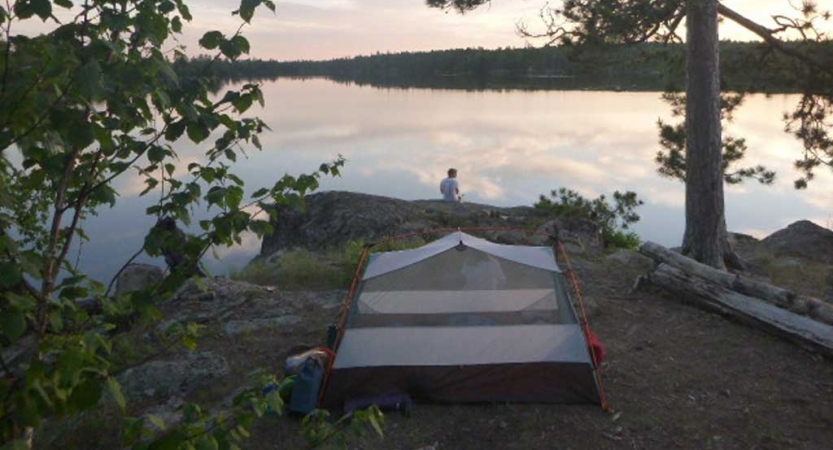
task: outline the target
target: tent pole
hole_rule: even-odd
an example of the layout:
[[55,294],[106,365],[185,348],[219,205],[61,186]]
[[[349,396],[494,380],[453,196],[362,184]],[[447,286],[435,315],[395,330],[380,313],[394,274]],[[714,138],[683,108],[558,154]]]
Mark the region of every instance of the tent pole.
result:
[[332,355],[330,355],[324,377],[318,403],[320,405],[323,400],[334,364],[338,349],[344,333],[344,328],[361,276],[363,267],[374,244],[366,244],[363,251],[351,284],[339,324],[337,330],[336,338],[332,350]]
[[573,270],[568,256],[564,246],[560,239],[556,237],[556,245],[564,258],[579,304],[582,318],[582,329],[585,335],[594,365],[595,373],[599,387],[601,406],[604,411],[610,412],[611,408],[607,400],[603,384],[601,364],[596,353],[594,346],[589,345],[591,341],[590,336],[592,332],[590,328],[589,323],[583,301],[577,278]]

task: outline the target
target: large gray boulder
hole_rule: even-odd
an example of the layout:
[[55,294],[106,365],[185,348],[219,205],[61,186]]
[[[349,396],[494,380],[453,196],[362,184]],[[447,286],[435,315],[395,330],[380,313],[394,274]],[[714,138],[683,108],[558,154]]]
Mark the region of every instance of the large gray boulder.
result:
[[136,367],[129,369],[117,377],[127,399],[135,400],[148,397],[168,396],[182,396],[194,390],[205,386],[229,374],[229,367],[226,359],[216,353],[208,352],[196,352],[179,355],[175,359],[151,361]]
[[139,264],[135,263],[127,266],[118,277],[116,281],[116,295],[129,293],[141,289],[152,287],[164,278],[164,270],[159,267],[147,264]]
[[833,231],[806,220],[802,220],[791,224],[787,228],[777,231],[764,239],[762,243],[777,255],[798,257],[825,263],[833,264]]
[[281,329],[301,322],[302,318],[296,315],[284,315],[270,318],[257,318],[246,320],[230,320],[224,323],[222,327],[225,334],[229,336],[234,336],[259,331],[265,329]]
[[606,256],[607,260],[627,268],[631,268],[643,272],[647,271],[653,267],[654,263],[651,259],[634,250],[628,249],[621,249]]
[[[260,256],[268,257],[286,249],[301,248],[314,251],[341,246],[350,241],[374,242],[386,237],[430,231],[472,227],[494,227],[532,229],[546,229],[548,217],[547,213],[529,206],[501,207],[472,203],[451,203],[435,200],[423,200],[409,201],[380,196],[340,191],[319,192],[306,197],[306,209],[302,211],[285,207],[277,207],[277,219],[272,222],[274,233],[264,237]],[[510,230],[492,230],[479,233],[485,238],[496,242],[514,245],[547,245],[547,237]],[[597,230],[584,221],[572,220],[565,223],[559,231],[580,234],[595,234]],[[581,240],[588,243],[596,238],[585,237]],[[441,234],[432,234],[427,237],[441,237]]]

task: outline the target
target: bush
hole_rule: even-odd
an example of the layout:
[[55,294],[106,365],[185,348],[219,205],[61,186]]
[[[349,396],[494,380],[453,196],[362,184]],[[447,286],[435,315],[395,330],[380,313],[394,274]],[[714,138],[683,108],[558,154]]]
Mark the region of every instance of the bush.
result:
[[607,233],[603,232],[602,237],[607,248],[616,249],[637,249],[641,244],[641,240],[637,234],[633,232],[614,231]]
[[637,194],[631,191],[623,193],[616,190],[613,194],[613,204],[609,203],[604,194],[593,200],[587,199],[575,191],[565,188],[560,188],[550,192],[550,199],[542,194],[534,207],[564,219],[579,218],[589,220],[597,224],[606,248],[637,248],[641,242],[638,236],[633,232],[627,232],[629,226],[639,221],[640,217],[634,210],[645,202],[637,198]]

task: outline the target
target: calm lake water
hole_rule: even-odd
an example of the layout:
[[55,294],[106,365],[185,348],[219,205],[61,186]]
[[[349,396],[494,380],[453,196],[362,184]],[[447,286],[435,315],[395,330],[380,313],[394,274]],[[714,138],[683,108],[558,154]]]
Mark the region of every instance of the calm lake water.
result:
[[[465,201],[507,206],[533,204],[541,194],[564,185],[592,197],[618,190],[635,190],[646,203],[639,211],[643,219],[634,229],[641,237],[669,245],[679,245],[684,227],[684,192],[682,183],[659,177],[653,159],[658,149],[656,119],[670,119],[669,108],[656,93],[565,91],[507,91],[394,90],[343,85],[324,80],[281,80],[263,84],[267,107],[252,110],[273,128],[261,137],[264,152],[250,151],[248,158],[238,162],[235,172],[246,180],[248,192],[272,184],[278,176],[312,171],[341,154],[348,160],[341,178],[322,178],[322,189],[355,191],[411,199],[439,198],[438,186],[448,167],[456,167]],[[810,219],[824,226],[833,220],[833,175],[823,168],[807,191],[795,191],[793,162],[800,154],[801,144],[783,131],[782,113],[791,109],[799,97],[789,95],[749,96],[726,132],[748,139],[748,164],[762,163],[778,171],[775,184],[767,187],[752,183],[728,188],[726,197],[728,229],[761,237],[799,219]],[[137,197],[143,186],[138,178],[129,177],[119,181],[120,203],[84,224],[93,241],[84,243],[80,253],[81,266],[92,275],[103,279],[112,275],[123,262],[142,245],[143,237],[154,221],[144,216],[144,209],[156,196]],[[219,249],[206,263],[218,273],[243,265],[259,252],[260,242],[252,236],[240,247]],[[205,150],[186,143],[178,144],[180,173]]]

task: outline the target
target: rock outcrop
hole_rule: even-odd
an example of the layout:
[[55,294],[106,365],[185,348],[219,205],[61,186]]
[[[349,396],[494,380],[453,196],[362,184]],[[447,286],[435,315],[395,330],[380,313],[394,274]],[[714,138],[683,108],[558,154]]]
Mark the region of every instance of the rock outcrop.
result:
[[116,295],[125,294],[137,290],[146,288],[154,285],[162,280],[164,276],[164,270],[159,267],[147,264],[141,264],[135,263],[127,266],[119,275],[116,281]]
[[791,224],[787,228],[777,231],[765,238],[762,242],[766,247],[777,255],[799,257],[829,264],[833,264],[833,231],[806,220],[802,220]]
[[225,358],[213,352],[196,352],[177,355],[175,359],[151,361],[126,371],[118,377],[126,396],[132,400],[148,397],[183,395],[220,379],[229,373],[229,367]]
[[260,255],[265,258],[286,249],[301,248],[315,251],[340,246],[350,241],[373,242],[387,237],[438,230],[471,227],[501,227],[539,230],[543,234],[532,234],[509,230],[496,230],[483,233],[484,237],[495,242],[510,244],[547,245],[547,234],[555,232],[580,234],[584,236],[582,247],[598,248],[599,243],[596,237],[597,227],[586,220],[572,220],[567,223],[549,220],[547,213],[528,206],[502,207],[471,203],[451,203],[433,200],[421,200],[411,201],[358,193],[332,191],[313,194],[306,198],[306,209],[302,211],[279,207],[277,220],[273,221],[274,232],[264,238]]

